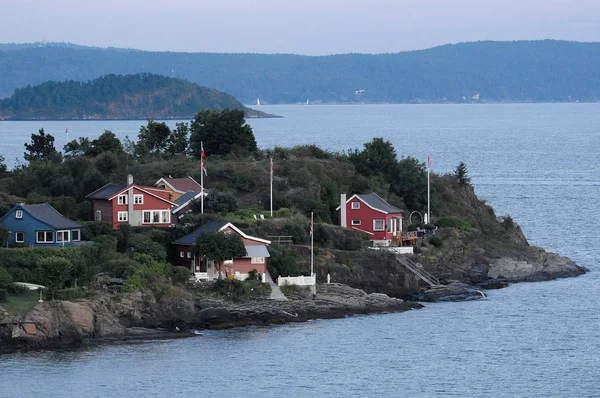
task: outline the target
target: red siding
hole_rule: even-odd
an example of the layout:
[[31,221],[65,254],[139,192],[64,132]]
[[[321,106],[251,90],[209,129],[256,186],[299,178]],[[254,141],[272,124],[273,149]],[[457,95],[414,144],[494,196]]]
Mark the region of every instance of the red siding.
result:
[[96,220],[95,216],[97,210],[100,210],[101,212],[102,221],[106,221],[112,223],[113,219],[112,206],[111,202],[107,200],[92,200],[92,220]]
[[[143,195],[143,204],[134,204],[133,209],[134,211],[145,210],[166,210],[171,211],[172,206],[171,204],[144,192],[133,186],[133,195]],[[118,196],[115,196],[112,200],[112,225],[114,229],[118,229],[119,222],[118,219],[118,212],[124,212],[128,211],[128,205],[118,205]],[[173,216],[171,213],[171,223],[162,223],[142,224],[142,226],[167,227],[173,224]],[[128,190],[121,194],[123,195],[127,195]],[[168,192],[165,193],[168,197]]]
[[258,271],[260,273],[266,273],[266,263],[258,264],[252,264],[250,258],[243,258],[241,259],[234,259],[233,266],[229,265],[223,265],[223,272],[227,268],[233,268],[233,272],[239,272],[244,274],[254,270]]
[[[401,217],[402,213],[394,213],[386,214],[380,211],[372,209],[363,202],[357,198],[352,198],[346,205],[346,224],[348,228],[351,228],[372,233],[372,235],[369,235],[371,240],[387,240],[394,239],[393,233],[388,231],[388,221],[395,217]],[[373,228],[376,219],[384,220],[384,231],[375,231]],[[352,204],[357,202],[361,205],[359,209],[352,209]],[[352,220],[360,221],[360,225],[352,225]],[[338,209],[338,218],[341,218],[341,213]]]

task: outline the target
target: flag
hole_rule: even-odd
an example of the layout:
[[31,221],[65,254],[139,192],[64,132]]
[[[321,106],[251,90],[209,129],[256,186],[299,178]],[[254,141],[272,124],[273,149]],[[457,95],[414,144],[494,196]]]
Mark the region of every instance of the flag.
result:
[[270,160],[270,171],[271,177],[273,177],[274,171],[274,165],[272,157]]
[[65,130],[65,133],[68,134],[69,132],[69,130],[68,125]]
[[431,167],[431,159],[429,153],[427,159],[427,163],[429,170]]
[[309,233],[312,238],[313,235],[313,213],[311,213],[310,229]]
[[205,160],[205,152],[203,147],[201,144],[201,164],[202,170],[205,176],[206,174],[207,176],[207,172]]

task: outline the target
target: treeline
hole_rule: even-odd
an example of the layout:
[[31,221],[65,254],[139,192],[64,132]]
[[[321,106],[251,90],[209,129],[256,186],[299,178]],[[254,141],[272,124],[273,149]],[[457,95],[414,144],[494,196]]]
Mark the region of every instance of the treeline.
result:
[[62,82],[48,81],[36,86],[28,85],[15,91],[11,97],[0,101],[0,119],[135,119],[158,118],[190,118],[200,109],[222,110],[227,109],[237,109],[245,111],[251,111],[230,95],[183,80],[145,73],[132,75],[109,75],[85,82],[71,80]]
[[246,103],[254,103],[257,97],[268,103],[304,103],[308,98],[312,102],[426,102],[527,101],[547,102],[562,101],[598,101],[600,97],[600,80],[597,72],[600,67],[600,43],[586,43],[546,40],[543,41],[477,42],[441,46],[426,50],[374,55],[352,54],[313,57],[296,55],[233,54],[150,52],[110,48],[106,49],[60,45],[50,46],[0,46],[0,97],[11,95],[16,89],[50,80],[74,80],[85,81],[109,74],[128,74],[146,72],[178,77],[229,93]]

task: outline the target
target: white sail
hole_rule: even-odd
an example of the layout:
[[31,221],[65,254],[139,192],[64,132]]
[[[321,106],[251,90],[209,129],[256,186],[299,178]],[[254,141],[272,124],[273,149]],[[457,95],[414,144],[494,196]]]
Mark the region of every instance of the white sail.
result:
[[306,100],[306,105],[309,105],[309,99]]
[[257,98],[256,106],[260,106],[261,104],[260,105],[260,100],[261,99]]

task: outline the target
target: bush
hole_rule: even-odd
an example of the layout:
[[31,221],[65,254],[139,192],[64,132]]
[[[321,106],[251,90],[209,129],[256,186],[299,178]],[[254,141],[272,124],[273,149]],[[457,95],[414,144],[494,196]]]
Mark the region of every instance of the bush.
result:
[[270,275],[276,280],[280,276],[295,276],[299,274],[299,268],[297,262],[298,260],[296,254],[286,249],[281,249],[283,250],[272,253],[271,259],[270,263],[268,267]]
[[101,271],[109,273],[112,277],[121,278],[127,274],[128,270],[133,270],[139,268],[139,263],[131,259],[127,258],[121,258],[108,261],[101,266]]
[[254,270],[249,271],[249,275],[247,279],[245,280],[250,281],[261,281],[261,276],[256,269],[252,269]]
[[503,226],[508,229],[513,229],[514,227],[514,221],[511,216],[507,216],[504,220],[503,222]]
[[467,222],[457,217],[453,216],[446,216],[438,219],[436,223],[438,227],[443,228],[455,228],[467,232],[472,232],[472,226]]
[[191,272],[189,268],[181,266],[171,267],[172,277],[173,283],[177,283],[179,284],[187,282],[189,280]]
[[249,299],[267,297],[271,292],[271,287],[269,284],[256,281],[241,281],[234,279],[231,280],[227,279],[219,279],[214,284],[213,289],[216,294],[225,298],[235,301],[243,301]]
[[0,288],[0,302],[7,301],[7,291],[4,289]]
[[53,299],[57,291],[64,288],[64,286],[70,278],[73,267],[70,261],[62,257],[53,256],[41,259],[38,263],[44,283],[47,288],[49,297]]
[[0,267],[0,288],[5,288],[13,282],[13,278],[7,269],[5,268]]
[[146,254],[150,256],[155,260],[160,262],[164,262],[166,258],[166,250],[162,245],[147,238],[142,241],[134,246],[134,250],[136,254]]
[[89,295],[85,290],[78,288],[68,288],[64,289],[57,290],[54,294],[54,298],[58,300],[63,300],[68,301],[78,299],[83,299],[88,297]]
[[437,236],[430,236],[428,240],[430,244],[437,248],[441,247],[443,244],[443,240],[441,237]]
[[281,208],[273,212],[273,217],[276,218],[287,218],[291,217],[291,210],[288,208]]

